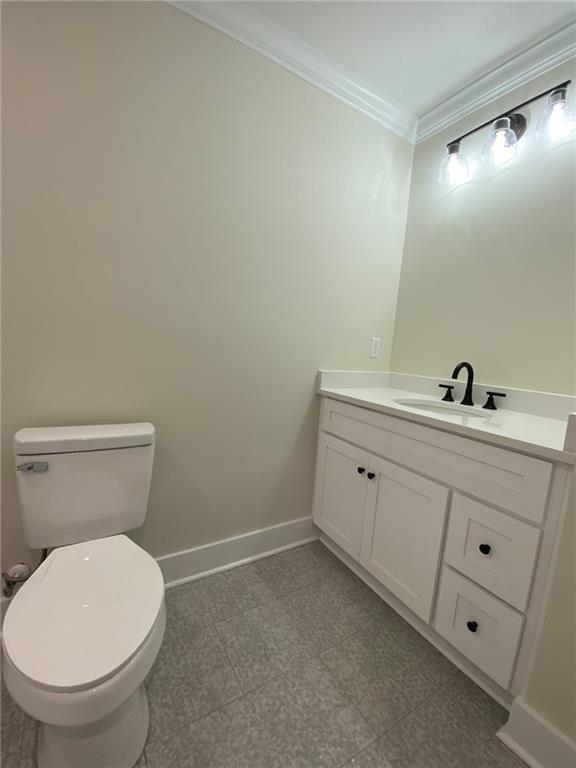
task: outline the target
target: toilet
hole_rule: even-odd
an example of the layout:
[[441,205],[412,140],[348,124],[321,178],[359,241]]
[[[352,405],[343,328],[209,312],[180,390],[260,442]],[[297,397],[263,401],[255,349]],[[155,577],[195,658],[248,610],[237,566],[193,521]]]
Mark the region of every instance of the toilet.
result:
[[13,437],[19,500],[26,539],[31,548],[52,550],[12,599],[2,627],[3,671],[6,687],[20,707],[39,721],[38,768],[131,768],[138,760],[147,737],[149,718],[144,681],[161,647],[165,626],[164,583],[157,562],[123,533],[142,525],[146,515],[154,453],[155,429],[151,423],[23,429]]

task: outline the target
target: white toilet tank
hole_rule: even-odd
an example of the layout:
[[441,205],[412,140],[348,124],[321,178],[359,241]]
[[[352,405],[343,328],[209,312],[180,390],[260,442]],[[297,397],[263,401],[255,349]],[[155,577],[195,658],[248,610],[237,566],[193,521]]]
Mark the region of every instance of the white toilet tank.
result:
[[155,428],[151,423],[21,429],[13,437],[18,491],[26,540],[31,548],[50,548],[113,535],[139,527],[145,520],[149,494],[154,452]]

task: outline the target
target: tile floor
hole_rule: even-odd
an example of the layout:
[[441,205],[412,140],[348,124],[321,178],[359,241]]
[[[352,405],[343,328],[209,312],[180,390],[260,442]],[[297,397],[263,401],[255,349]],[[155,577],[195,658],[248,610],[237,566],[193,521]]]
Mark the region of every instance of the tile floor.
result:
[[[506,712],[455,668],[320,544],[316,542],[167,591],[166,597],[168,621],[164,644],[147,682],[151,717],[149,738],[138,768],[456,768],[526,768],[493,735],[506,720]],[[33,768],[34,762],[35,723],[3,695],[2,768]]]

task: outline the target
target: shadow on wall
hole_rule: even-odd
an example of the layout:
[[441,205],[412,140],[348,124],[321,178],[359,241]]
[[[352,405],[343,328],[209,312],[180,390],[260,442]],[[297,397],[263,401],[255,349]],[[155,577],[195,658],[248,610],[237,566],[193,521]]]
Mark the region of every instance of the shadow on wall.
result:
[[[270,509],[281,508],[293,511],[287,520],[305,516],[312,513],[312,502],[315,468],[320,400],[315,396],[310,402],[282,473],[276,484],[276,489],[270,503]],[[303,497],[309,499],[308,507],[303,508],[302,504]]]

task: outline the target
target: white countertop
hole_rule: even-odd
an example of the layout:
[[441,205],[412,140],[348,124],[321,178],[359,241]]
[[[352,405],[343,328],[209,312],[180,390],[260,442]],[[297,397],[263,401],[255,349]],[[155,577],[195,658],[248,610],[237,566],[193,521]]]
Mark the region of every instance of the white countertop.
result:
[[[504,447],[516,449],[526,453],[572,464],[576,463],[576,453],[566,449],[566,445],[572,445],[576,441],[567,436],[569,418],[553,418],[499,407],[497,411],[486,411],[486,418],[478,418],[452,412],[426,413],[413,407],[394,402],[398,399],[416,398],[438,404],[442,397],[423,394],[421,383],[416,381],[414,391],[382,385],[383,378],[374,377],[374,386],[364,386],[371,381],[364,373],[361,378],[353,371],[348,383],[357,383],[363,386],[342,386],[345,381],[345,372],[339,372],[339,378],[329,372],[320,372],[318,390],[321,395],[415,422]],[[576,415],[570,417],[570,430],[576,431]],[[402,376],[402,384],[412,377]],[[542,397],[555,397],[543,394]],[[574,403],[576,411],[576,397]]]

